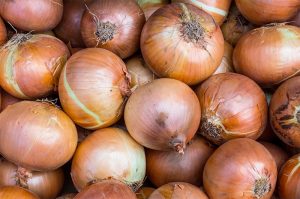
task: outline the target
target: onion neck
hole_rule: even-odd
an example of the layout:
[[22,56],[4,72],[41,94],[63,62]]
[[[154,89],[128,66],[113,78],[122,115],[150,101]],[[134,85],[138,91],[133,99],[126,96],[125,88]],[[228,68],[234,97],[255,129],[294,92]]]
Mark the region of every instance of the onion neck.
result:
[[28,187],[28,181],[32,176],[32,172],[31,172],[28,170],[22,167],[18,167],[17,169],[15,178],[16,182],[17,185],[27,189]]
[[31,39],[34,36],[30,33],[24,34],[18,34],[20,33],[16,34],[1,48],[3,49],[7,49],[11,48],[15,46],[17,46]]
[[184,150],[186,146],[185,141],[185,139],[180,137],[175,137],[177,138],[173,138],[170,143],[171,147],[177,152],[182,155],[184,154]]

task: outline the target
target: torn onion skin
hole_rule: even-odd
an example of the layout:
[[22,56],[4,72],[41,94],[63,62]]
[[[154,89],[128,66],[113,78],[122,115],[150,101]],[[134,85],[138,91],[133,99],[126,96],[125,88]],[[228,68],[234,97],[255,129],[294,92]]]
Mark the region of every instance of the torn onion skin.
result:
[[215,144],[220,145],[229,140],[237,138],[246,137],[253,139],[257,139],[264,131],[267,123],[267,103],[265,95],[262,89],[253,81],[247,77],[236,73],[223,73],[214,75],[203,83],[196,89],[196,93],[200,102],[202,115],[199,133]]
[[0,198],[3,199],[36,199],[40,199],[37,195],[33,193],[26,189],[22,188],[18,186],[6,186],[1,188],[0,189]]
[[221,73],[232,72],[234,72],[233,64],[232,59],[233,52],[233,48],[229,43],[225,41],[224,44],[224,53],[221,64],[219,65],[217,69],[213,74],[213,75]]
[[290,79],[280,85],[273,95],[271,101],[269,109],[270,119],[271,125],[275,133],[280,139],[282,141],[292,147],[300,148],[300,137],[299,133],[300,127],[300,90],[299,86],[300,82],[300,77],[298,76]]
[[2,19],[1,18],[0,16],[0,47],[6,42],[7,38],[7,32],[6,27]]
[[271,198],[275,188],[277,176],[277,169],[275,161],[270,153],[263,145],[249,138],[236,138],[238,139],[231,140],[220,146],[209,158],[205,166],[203,175],[204,187],[210,199],[225,199],[229,198],[234,199],[241,199],[239,198],[251,199],[255,198],[262,199],[267,199]]
[[151,187],[141,187],[136,193],[137,199],[148,199],[151,194],[155,191],[155,189]]

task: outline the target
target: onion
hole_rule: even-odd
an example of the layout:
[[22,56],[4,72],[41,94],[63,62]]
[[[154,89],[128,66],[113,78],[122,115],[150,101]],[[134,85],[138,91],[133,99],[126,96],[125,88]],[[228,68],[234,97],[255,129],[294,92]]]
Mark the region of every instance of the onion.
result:
[[300,154],[297,154],[289,159],[283,166],[278,177],[278,189],[279,195],[281,199],[296,199],[300,198],[299,185],[300,187],[300,166],[299,168],[300,162]]
[[59,82],[59,97],[64,110],[72,119],[77,125],[87,129],[97,129],[109,126],[117,122],[122,115],[126,99],[130,92],[126,66],[122,60],[114,54],[104,49],[91,48],[82,50],[73,55],[67,62],[61,74]]
[[69,193],[71,194],[66,194],[55,199],[72,199],[77,195],[74,193]]
[[299,88],[300,80],[299,76],[290,79],[283,83],[275,92],[272,97],[270,107],[270,117],[271,125],[274,131],[279,138],[285,143],[293,147],[300,148],[300,137],[299,133],[300,127],[300,86]]
[[191,184],[182,182],[175,182],[173,183],[169,183],[164,185],[160,187],[152,193],[148,199],[208,199],[208,197],[206,195],[202,190],[195,186]]
[[0,16],[0,45],[2,45],[6,42],[7,38],[7,32],[6,27],[2,19],[1,18]]
[[61,70],[69,56],[69,52],[67,47],[63,42],[52,36],[41,34],[37,35],[25,34],[16,34],[13,38],[0,49],[0,84],[4,90],[15,97],[23,99],[32,99],[44,97],[50,94],[55,90]]
[[249,77],[264,87],[271,87],[278,84],[295,75],[300,72],[300,56],[297,55],[300,53],[300,28],[289,25],[281,24],[277,25],[255,29],[245,34],[239,41],[233,53],[233,63],[236,71]]
[[228,72],[234,72],[232,60],[233,48],[230,44],[225,41],[224,44],[224,53],[221,64],[219,65],[217,69],[213,74],[216,74]]
[[204,11],[190,4],[174,3],[163,7],[154,13],[148,20],[143,29],[141,39],[141,50],[145,61],[154,72],[156,74],[161,77],[167,77],[180,80],[190,85],[194,85],[199,83],[209,77],[217,68],[220,65],[224,51],[224,40],[220,29],[211,16]]
[[0,198],[3,199],[39,199],[39,197],[33,193],[23,188],[16,186],[8,186],[0,188]]
[[158,151],[150,150],[146,151],[147,175],[150,180],[154,185],[158,187],[171,182],[187,182],[196,185],[202,185],[202,175],[205,163],[212,153],[213,153],[214,149],[205,139],[195,136],[187,145],[184,155],[179,154],[174,151]]
[[167,5],[169,2],[169,0],[136,0],[137,2],[144,12],[146,19],[147,21],[151,15],[157,10],[165,5]]
[[142,184],[145,177],[146,167],[146,161],[144,148],[133,140],[126,131],[116,128],[106,128],[94,132],[87,137],[79,146],[73,158],[71,172],[73,182],[77,190],[80,191],[88,185],[99,180],[108,179],[113,178],[122,181],[136,191]]
[[260,25],[275,22],[283,22],[293,17],[297,12],[298,8],[300,8],[300,1],[298,0],[271,0],[273,1],[267,0],[236,0],[235,2],[238,8],[245,18],[246,18],[252,23]]
[[0,115],[0,152],[5,158],[19,166],[32,170],[42,171],[47,170],[53,170],[58,168],[67,162],[72,157],[77,145],[77,136],[76,127],[68,116],[62,111],[51,104],[46,102],[40,102],[22,101],[7,107]]
[[119,56],[123,59],[128,57],[134,54],[138,50],[139,46],[139,42],[140,36],[143,26],[145,22],[145,18],[144,14],[142,10],[134,0],[113,0],[115,1],[107,0],[94,0],[88,7],[83,16],[81,24],[81,31],[82,37],[84,42],[87,47],[99,47],[104,48],[113,52]]
[[70,50],[72,55],[79,51],[83,49],[84,48],[71,48],[71,50]]
[[10,105],[14,104],[21,101],[21,99],[16,98],[9,94],[3,90],[1,90],[1,111],[2,111],[7,107]]
[[10,22],[14,27],[19,28],[26,31],[44,31],[53,29],[60,21],[62,17],[63,13],[63,0],[29,0],[31,1],[15,0],[12,1],[8,0],[0,0],[0,11],[1,15],[5,20]]
[[151,194],[155,191],[155,189],[150,187],[143,187],[139,189],[136,193],[137,199],[148,199]]
[[221,25],[224,21],[229,11],[231,0],[188,0],[172,0],[172,2],[184,3],[188,3],[193,5],[205,11],[213,17],[217,24]]
[[56,197],[62,189],[64,181],[64,175],[62,169],[58,169],[53,171],[45,172],[33,172],[17,166],[9,162],[4,160],[0,160],[0,187],[7,186],[20,186],[24,188],[28,189],[39,196],[40,198],[45,199],[52,199]]
[[266,127],[264,131],[258,139],[259,141],[274,142],[278,141],[278,137],[276,135],[273,131],[269,121],[267,121],[267,123]]
[[246,137],[253,139],[257,139],[263,132],[267,123],[267,105],[266,98],[263,91],[261,89],[254,81],[242,75],[234,73],[223,73],[212,76],[197,88],[196,92],[200,102],[202,116],[201,120],[200,133],[209,140],[218,145],[219,145],[231,139]]
[[230,198],[234,199],[245,198],[255,198],[259,199],[264,198],[270,198],[275,188],[277,175],[277,171],[276,164],[272,156],[264,146],[255,141],[247,138],[239,138],[237,139],[231,140],[219,147],[208,160],[205,166],[203,176],[204,187],[210,199],[217,199]]
[[139,88],[131,95],[126,105],[124,116],[126,126],[131,136],[139,143],[148,148],[156,150],[171,150],[173,149],[182,154],[186,144],[186,143],[190,141],[195,134],[199,125],[201,115],[199,103],[195,94],[192,89],[185,84],[177,80],[172,79],[162,78],[163,79],[158,79]]

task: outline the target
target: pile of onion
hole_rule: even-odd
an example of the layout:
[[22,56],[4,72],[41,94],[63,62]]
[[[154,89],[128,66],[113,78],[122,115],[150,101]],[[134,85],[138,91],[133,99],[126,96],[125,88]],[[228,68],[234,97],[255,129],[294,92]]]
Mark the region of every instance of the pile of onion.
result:
[[231,140],[220,146],[209,158],[205,166],[203,176],[204,188],[210,199],[235,198],[270,198],[274,192],[277,176],[277,170],[275,161],[272,156],[265,147],[252,139],[244,138],[240,138]]
[[1,101],[0,99],[1,103],[0,110],[2,111],[7,107],[10,105],[14,104],[21,101],[21,99],[16,98],[9,94],[3,90],[1,90]]
[[267,123],[267,103],[265,95],[262,89],[252,80],[242,75],[234,73],[223,73],[221,74],[214,75],[207,80],[197,88],[196,92],[200,102],[202,116],[201,120],[200,133],[209,140],[218,145],[219,145],[231,139],[245,137],[256,139],[263,133]]
[[30,191],[20,187],[16,186],[7,186],[0,188],[0,198],[3,199],[40,199],[37,195],[31,192]]
[[183,153],[185,147],[195,134],[199,125],[201,115],[199,102],[193,90],[185,84],[177,80],[165,78],[161,78],[138,88],[130,97],[126,105],[124,116],[126,126],[131,136],[139,143],[148,148],[156,150],[175,150],[180,153]]
[[190,4],[178,3],[174,3],[165,6],[154,13],[146,23],[143,29],[141,39],[141,50],[145,61],[157,76],[162,77],[166,77],[176,79],[184,82],[190,85],[194,85],[199,83],[209,77],[217,68],[220,64],[224,53],[224,40],[220,29],[211,16],[204,11]]
[[219,65],[217,69],[213,74],[216,74],[230,72],[234,72],[232,60],[233,48],[229,43],[225,41],[224,44],[224,53],[221,64]]
[[122,115],[125,101],[130,93],[129,81],[127,75],[128,74],[125,63],[117,56],[111,52],[107,50],[99,48],[89,48],[80,51],[73,55],[67,62],[61,74],[58,88],[60,101],[64,110],[72,119],[76,124],[84,128],[91,129],[97,129],[109,126],[117,122]]
[[144,12],[146,19],[147,21],[149,17],[157,10],[165,5],[167,5],[169,2],[169,0],[137,0],[137,2]]
[[7,38],[7,32],[6,27],[2,19],[1,18],[0,16],[0,46],[4,44],[6,42]]
[[289,78],[298,74],[300,70],[300,56],[297,55],[300,53],[300,28],[295,26],[280,24],[276,24],[248,31],[239,41],[234,50],[233,57],[233,63],[236,71],[249,77],[264,87],[270,87],[279,84]]

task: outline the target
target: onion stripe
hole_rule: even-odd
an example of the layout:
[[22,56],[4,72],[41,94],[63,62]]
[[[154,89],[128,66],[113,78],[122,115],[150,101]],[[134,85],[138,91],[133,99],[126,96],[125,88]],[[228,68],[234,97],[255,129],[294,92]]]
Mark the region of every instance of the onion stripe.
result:
[[205,10],[218,14],[222,16],[225,16],[229,13],[226,11],[215,7],[209,6],[197,0],[191,0],[191,2],[192,2],[196,5],[200,7],[204,10]]

